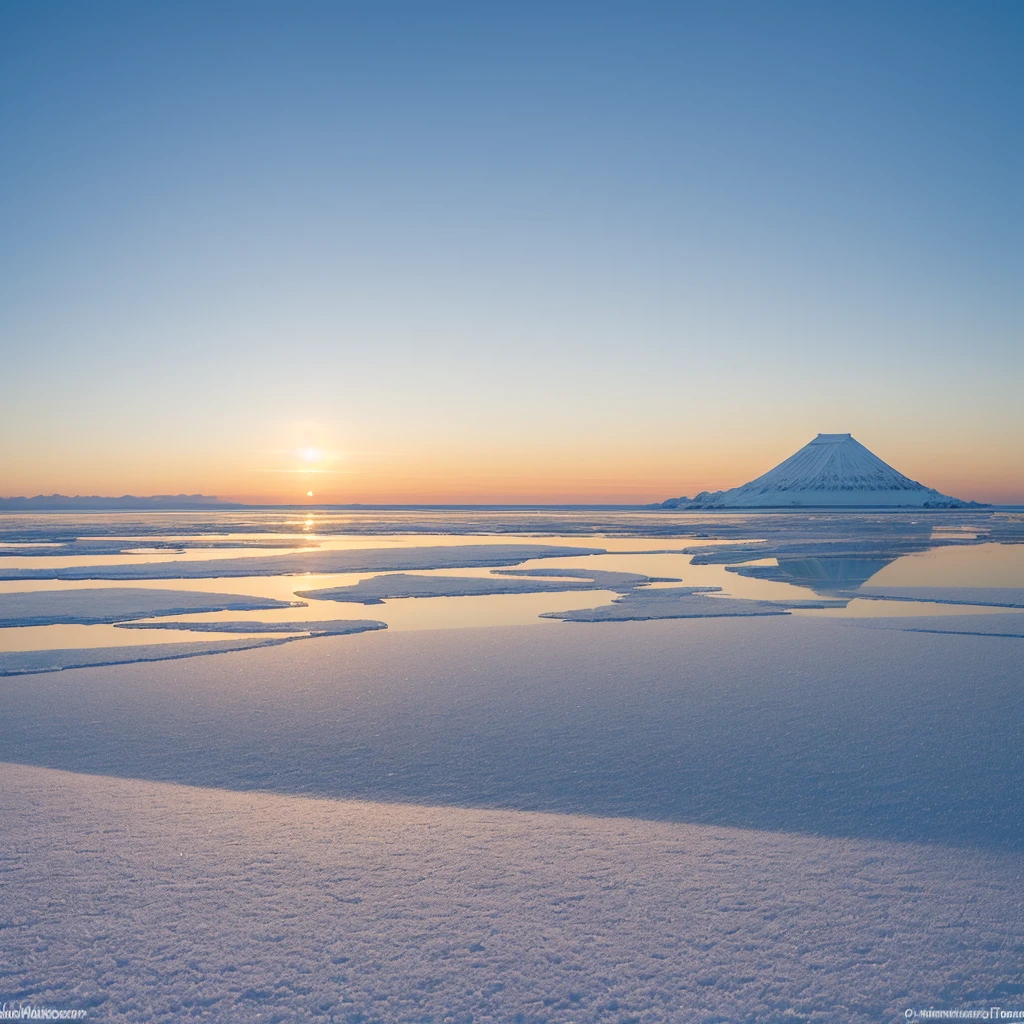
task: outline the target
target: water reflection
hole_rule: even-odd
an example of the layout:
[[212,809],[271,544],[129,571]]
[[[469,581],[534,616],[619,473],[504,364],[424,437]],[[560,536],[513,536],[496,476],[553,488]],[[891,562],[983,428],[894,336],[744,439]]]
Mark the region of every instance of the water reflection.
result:
[[819,557],[788,559],[777,559],[777,565],[744,565],[727,567],[729,571],[748,578],[770,580],[812,589],[817,593],[826,594],[854,590],[860,587],[899,557],[895,555],[891,557]]
[[[632,512],[614,521],[610,514],[594,519],[587,545],[606,549],[606,554],[530,560],[519,564],[521,569],[613,570],[681,580],[684,585],[720,587],[724,596],[754,600],[785,601],[814,594],[821,597],[858,596],[847,608],[809,614],[825,616],[940,614],[944,607],[867,599],[870,587],[957,586],[1024,587],[1024,544],[983,542],[994,530],[1007,540],[1020,523],[1005,517],[975,518],[970,526],[891,516],[822,516],[794,515],[658,517],[658,536],[612,536],[596,533],[597,526],[622,531],[651,520]],[[455,533],[411,532],[412,518],[395,516],[386,535],[323,533],[300,539],[295,536],[305,519],[276,516],[243,523],[236,517],[225,517],[216,533],[208,517],[191,525],[180,517],[151,517],[144,523],[113,515],[82,522],[56,516],[47,524],[0,517],[0,543],[13,553],[0,559],[3,567],[184,561],[224,557],[234,564],[249,557],[301,550],[304,542],[321,551],[508,543],[483,529],[509,526],[515,517],[515,541],[576,547],[587,518],[580,513],[555,515],[459,513],[454,518]],[[395,631],[529,624],[558,629],[542,613],[583,609],[607,603],[615,596],[607,591],[389,600],[374,612]],[[292,601],[296,591],[353,585],[377,573],[321,574],[162,580],[160,588],[228,593]],[[0,629],[0,650],[124,645],[126,633],[113,625]],[[226,618],[279,621],[365,617],[365,608],[311,600],[308,607],[246,613],[211,613],[189,617],[212,626]],[[154,586],[154,580],[122,581],[13,580],[0,582],[0,593]],[[99,546],[136,534],[136,548],[121,555],[80,553],[82,533]],[[69,549],[58,554],[24,555],[18,546],[52,544],[58,535]],[[421,574],[490,576],[490,567],[418,570]],[[316,517],[317,528],[351,525],[354,517]],[[566,532],[537,536],[527,530],[558,520]],[[669,536],[662,532],[671,523],[700,531]],[[417,524],[446,524],[445,515],[433,512]],[[949,614],[967,612],[968,607],[947,605]],[[167,551],[165,546],[180,544],[185,551]],[[474,520],[478,533],[466,532]],[[136,643],[156,641],[140,635]]]
[[922,550],[881,552],[870,555],[817,555],[805,557],[788,557],[782,554],[773,559],[769,558],[725,566],[726,572],[744,579],[787,584],[808,589],[822,595],[855,592],[869,582],[874,587],[1024,587],[1024,546],[995,543],[951,545],[940,543]]

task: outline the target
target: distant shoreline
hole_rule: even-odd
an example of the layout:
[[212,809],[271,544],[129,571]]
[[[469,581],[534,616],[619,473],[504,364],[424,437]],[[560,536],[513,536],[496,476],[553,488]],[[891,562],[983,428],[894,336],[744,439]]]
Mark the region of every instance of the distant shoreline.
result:
[[608,512],[649,513],[659,515],[728,515],[821,513],[849,514],[862,513],[919,514],[988,514],[994,512],[1024,512],[1024,504],[989,505],[970,507],[936,508],[880,506],[769,506],[702,509],[668,508],[649,505],[589,504],[360,504],[315,505],[299,504],[243,504],[239,503],[197,504],[56,505],[12,504],[17,499],[0,499],[0,514],[162,513],[251,512],[479,512]]

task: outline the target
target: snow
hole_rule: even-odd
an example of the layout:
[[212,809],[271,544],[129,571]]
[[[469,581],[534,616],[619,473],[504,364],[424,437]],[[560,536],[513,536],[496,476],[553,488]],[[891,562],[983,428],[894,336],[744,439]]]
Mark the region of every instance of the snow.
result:
[[712,493],[704,492],[693,499],[681,498],[666,502],[667,507],[709,508],[804,507],[834,506],[847,507],[963,507],[966,503],[938,492],[906,477],[883,461],[847,434],[820,434],[801,449],[768,472],[739,487]]
[[89,1010],[91,1020],[370,1021],[695,1022],[874,1024],[916,1007],[1015,1005],[1024,965],[1021,705],[1018,644],[997,638],[859,629],[789,617],[611,623],[586,631],[545,626],[394,634],[384,631],[189,660],[10,678],[0,688],[0,776],[2,999]]
[[289,602],[267,598],[193,591],[134,588],[97,588],[0,593],[0,627],[33,626],[67,623],[112,623],[155,616],[235,610],[260,610],[303,606],[304,602]]
[[622,819],[299,798],[172,785],[8,765],[0,767],[0,818],[4,823],[4,998],[45,1006],[89,1009],[89,1019],[171,1023],[183,1020],[373,1022],[665,1023],[866,1024],[902,1019],[906,1008],[940,1005],[1018,1005],[1013,981],[1021,970],[1020,855]]
[[74,566],[37,569],[0,569],[0,580],[143,580],[228,578],[298,574],[325,574],[510,565],[533,559],[603,554],[604,548],[558,546],[553,545],[477,544],[374,549],[318,550],[296,553],[208,560],[147,562],[132,564]]
[[[393,574],[361,580],[350,586],[297,591],[295,596],[317,600],[376,604],[388,599],[496,595],[597,590],[626,590],[652,582],[651,578],[641,574],[601,570],[538,569],[534,570],[499,570],[501,576],[473,577],[420,576],[406,574]],[[531,578],[506,578],[513,575]],[[532,577],[553,577],[539,580]]]
[[[1024,867],[1021,657],[1024,616],[1017,587],[865,588],[916,602],[946,599],[952,614],[891,601],[868,607],[921,617],[846,620],[783,615],[788,608],[842,606],[842,600],[734,600],[715,587],[648,588],[653,575],[593,573],[581,563],[670,572],[670,562],[604,558],[474,576],[487,585],[601,586],[600,594],[536,598],[543,610],[623,594],[598,612],[599,629],[555,624],[397,633],[369,620],[265,621],[181,619],[119,623],[126,628],[225,631],[222,641],[19,654],[21,672],[0,680],[0,880],[0,999],[87,1009],[91,1020],[447,1022],[781,1024],[895,1021],[910,1007],[1013,1005],[1024,995]],[[1022,522],[986,512],[899,515],[581,514],[566,518],[571,530],[737,539],[732,558],[778,558],[785,581],[833,587],[907,552],[1021,537]],[[512,552],[591,552],[563,545],[462,544],[310,553],[342,571],[393,572],[351,565],[393,559],[410,572],[499,564]],[[1013,582],[1013,549],[991,547],[945,577],[943,550],[879,578],[898,582]],[[305,554],[211,560],[172,565],[263,574],[307,563]],[[524,534],[557,517],[462,512],[451,530],[479,533],[501,522]],[[160,591],[128,590],[134,605],[103,606],[116,587],[82,599],[80,611],[158,614],[137,604]],[[327,531],[403,530],[409,517],[329,518]],[[304,580],[243,580],[231,584],[287,597]],[[621,615],[704,613],[712,605],[717,615],[668,621],[601,621]],[[794,589],[728,576],[748,597]],[[232,530],[264,532],[266,520],[223,513]],[[693,565],[687,582],[721,584],[723,570]],[[65,593],[40,593],[43,613],[68,612]],[[730,564],[722,542],[703,551],[708,565]],[[458,576],[411,576],[458,592]],[[131,663],[46,671],[116,656]],[[366,635],[306,638],[363,625]],[[600,541],[617,551],[658,545]],[[179,522],[210,530],[210,515]],[[991,609],[968,617],[960,601]]]

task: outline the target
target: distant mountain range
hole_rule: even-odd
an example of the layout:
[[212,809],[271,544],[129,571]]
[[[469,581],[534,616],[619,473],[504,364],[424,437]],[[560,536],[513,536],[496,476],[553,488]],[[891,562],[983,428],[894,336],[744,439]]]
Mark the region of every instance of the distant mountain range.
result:
[[246,507],[236,503],[226,502],[216,497],[199,494],[160,495],[144,497],[125,495],[119,497],[87,496],[54,494],[29,497],[0,498],[0,511],[35,511],[80,510],[84,511],[151,510],[233,509]]
[[700,493],[693,498],[682,497],[665,501],[658,507],[684,509],[799,508],[967,508],[984,506],[943,494],[903,475],[872,453],[849,434],[820,434],[797,452],[765,474],[741,486],[722,491]]

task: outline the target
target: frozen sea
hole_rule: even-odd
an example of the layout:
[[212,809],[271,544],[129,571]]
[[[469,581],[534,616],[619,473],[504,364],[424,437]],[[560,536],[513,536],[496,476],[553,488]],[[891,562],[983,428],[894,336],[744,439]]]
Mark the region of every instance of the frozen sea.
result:
[[934,1010],[1024,1010],[1024,515],[1008,512],[757,514],[466,509],[442,510],[0,515],[0,1003],[86,1012],[88,1020],[431,1022],[861,1022],[902,1020]]

